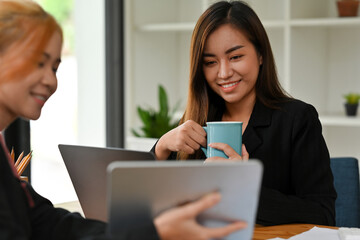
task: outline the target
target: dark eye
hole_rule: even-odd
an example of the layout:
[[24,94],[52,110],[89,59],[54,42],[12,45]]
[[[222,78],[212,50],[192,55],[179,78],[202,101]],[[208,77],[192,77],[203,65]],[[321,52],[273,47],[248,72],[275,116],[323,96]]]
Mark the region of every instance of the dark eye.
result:
[[40,68],[44,67],[45,63],[43,62],[39,62],[38,64],[38,68],[39,66]]
[[204,65],[207,66],[208,66],[212,65],[216,63],[215,61],[204,61]]
[[56,74],[58,69],[60,65],[60,62],[55,62],[57,63],[54,63],[52,67],[52,71]]
[[236,60],[242,57],[244,55],[238,55],[231,57],[232,60]]

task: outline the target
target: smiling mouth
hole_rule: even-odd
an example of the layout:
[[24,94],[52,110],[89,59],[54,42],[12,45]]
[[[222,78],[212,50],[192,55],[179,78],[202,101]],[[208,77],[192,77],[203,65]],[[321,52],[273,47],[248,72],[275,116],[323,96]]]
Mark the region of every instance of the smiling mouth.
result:
[[240,79],[239,81],[223,84],[218,84],[222,89],[227,90],[231,90],[237,86],[241,81]]
[[35,97],[43,101],[46,101],[46,98],[44,96],[36,95]]
[[41,95],[35,94],[33,94],[33,96],[36,102],[40,104],[42,106],[44,105],[47,99],[46,97]]

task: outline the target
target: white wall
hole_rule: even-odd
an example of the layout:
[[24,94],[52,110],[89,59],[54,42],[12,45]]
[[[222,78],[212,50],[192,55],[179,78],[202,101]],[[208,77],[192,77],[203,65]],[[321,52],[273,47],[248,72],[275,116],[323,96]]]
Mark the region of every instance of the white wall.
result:
[[32,168],[32,185],[38,193],[52,201],[53,204],[77,200],[76,194],[58,148],[58,144],[75,144],[99,146],[105,146],[105,57],[104,34],[104,1],[97,1],[75,0],[74,12],[75,22],[75,40],[76,56],[64,56],[57,75],[58,79],[58,90],[48,101],[42,111],[42,115],[38,121],[31,121],[31,147],[33,151]]
[[78,140],[80,145],[105,146],[106,142],[105,96],[105,1],[101,1],[75,0],[75,49],[78,65]]

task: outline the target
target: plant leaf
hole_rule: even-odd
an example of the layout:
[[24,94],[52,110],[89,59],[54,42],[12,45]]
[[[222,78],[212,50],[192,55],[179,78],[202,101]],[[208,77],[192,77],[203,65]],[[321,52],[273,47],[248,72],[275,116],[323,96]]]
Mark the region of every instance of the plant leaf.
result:
[[143,136],[134,130],[136,129],[131,129],[132,134],[137,137],[141,137]]
[[140,119],[141,119],[145,126],[148,126],[151,122],[151,112],[149,111],[144,110],[140,107],[137,108]]
[[158,90],[159,107],[159,111],[155,110],[148,106],[148,109],[144,109],[138,106],[137,109],[138,114],[144,126],[140,127],[142,134],[138,132],[134,129],[131,130],[134,135],[140,137],[159,138],[166,133],[174,128],[178,125],[178,119],[173,123],[172,119],[175,113],[179,109],[180,101],[178,101],[171,113],[168,104],[168,99],[167,94],[163,86],[159,85]]
[[345,95],[344,96],[344,97],[346,100],[348,104],[357,104],[359,102],[360,98],[360,94],[354,93],[349,93]]
[[166,92],[163,86],[159,85],[159,102],[160,112],[159,110],[160,115],[167,116],[168,112],[168,100]]

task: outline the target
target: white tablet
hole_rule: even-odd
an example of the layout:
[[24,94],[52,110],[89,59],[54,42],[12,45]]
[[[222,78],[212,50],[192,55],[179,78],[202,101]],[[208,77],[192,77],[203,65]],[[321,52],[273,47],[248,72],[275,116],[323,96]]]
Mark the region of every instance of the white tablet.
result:
[[262,174],[262,164],[256,160],[250,160],[246,162],[205,163],[201,161],[187,161],[125,162],[113,162],[108,167],[108,204],[110,233],[115,234],[125,228],[131,228],[153,219],[163,211],[182,204],[186,202],[195,200],[207,193],[218,190],[222,196],[221,202],[214,207],[201,214],[198,219],[200,223],[210,227],[224,226],[228,221],[241,220],[248,222],[248,228],[229,235],[226,239],[231,240],[239,239],[246,240],[251,240],[256,217]]

